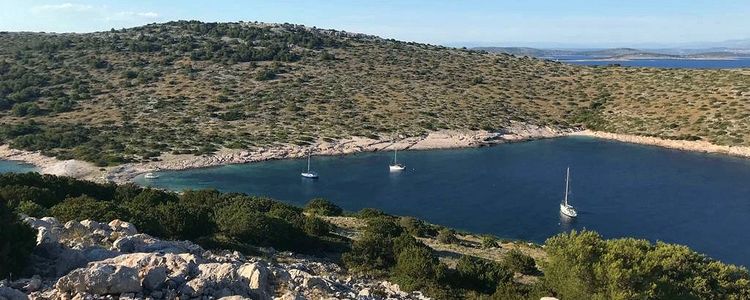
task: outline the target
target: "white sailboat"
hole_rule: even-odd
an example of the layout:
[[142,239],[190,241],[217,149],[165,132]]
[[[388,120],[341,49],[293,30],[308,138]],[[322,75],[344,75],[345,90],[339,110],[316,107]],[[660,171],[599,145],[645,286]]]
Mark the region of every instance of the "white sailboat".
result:
[[151,172],[147,173],[144,176],[145,179],[154,179],[159,178],[159,175]]
[[564,215],[573,218],[577,217],[577,212],[574,208],[573,206],[568,204],[569,186],[569,178],[570,172],[568,166],[566,173],[566,184],[564,200],[560,205],[560,212]]
[[399,164],[397,161],[397,149],[394,148],[394,158],[393,163],[389,165],[389,170],[392,172],[397,171],[401,171],[405,169],[405,167],[403,164]]
[[302,177],[307,178],[314,179],[318,178],[318,174],[315,172],[311,170],[310,163],[311,157],[309,153],[308,152],[307,170],[306,172],[302,172],[301,175]]

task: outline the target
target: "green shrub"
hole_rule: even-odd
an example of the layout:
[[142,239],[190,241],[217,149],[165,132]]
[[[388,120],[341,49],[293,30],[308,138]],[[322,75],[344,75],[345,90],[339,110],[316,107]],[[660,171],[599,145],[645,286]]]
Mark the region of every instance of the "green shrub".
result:
[[53,192],[48,189],[32,186],[17,185],[13,184],[14,185],[7,185],[0,189],[0,201],[4,201],[9,208],[15,208],[22,202],[31,202],[36,203],[44,207],[50,207],[55,204],[54,201],[55,196]]
[[439,242],[446,244],[454,244],[459,242],[458,238],[455,235],[455,234],[454,230],[446,228],[442,228],[438,233],[437,238]]
[[719,263],[691,250],[684,246],[662,243],[652,244],[648,241],[629,238],[604,240],[596,232],[586,231],[562,233],[547,240],[544,246],[548,256],[543,265],[544,273],[544,285],[555,292],[561,299],[728,299],[746,299],[750,294],[750,273],[744,268]]
[[304,223],[303,228],[306,233],[310,235],[319,236],[324,236],[328,234],[331,230],[331,225],[327,222],[317,217],[312,216],[308,216],[304,218]]
[[358,218],[367,219],[386,216],[388,215],[379,210],[372,208],[364,208],[359,211],[356,215]]
[[305,208],[305,212],[317,215],[328,216],[340,216],[343,211],[342,209],[331,202],[325,199],[321,198],[315,198],[308,202]]
[[303,231],[296,228],[286,221],[270,216],[254,210],[251,207],[240,202],[235,202],[218,209],[215,213],[215,220],[219,231],[235,239],[258,246],[268,246],[283,250],[294,250],[296,246],[303,246],[306,241],[306,237]]
[[363,273],[377,275],[384,275],[394,266],[395,260],[392,248],[392,240],[382,238],[375,235],[365,233],[361,238],[353,242],[350,251],[342,255],[342,259],[346,267],[351,271],[358,273]]
[[471,256],[463,255],[459,260],[456,266],[457,277],[452,284],[457,287],[482,292],[480,293],[491,294],[495,292],[496,288],[499,284],[512,282],[513,277],[513,273],[500,264],[492,261]]
[[15,213],[2,202],[0,202],[0,279],[7,278],[14,274],[22,272],[35,245],[35,233],[33,229],[21,221]]
[[410,291],[421,289],[434,284],[436,276],[436,270],[438,263],[438,259],[428,247],[407,247],[398,254],[393,276],[393,280],[400,285],[403,290]]
[[409,234],[419,237],[427,237],[435,235],[435,230],[433,229],[423,221],[412,217],[399,217],[399,225],[405,229]]
[[350,251],[342,255],[342,259],[347,267],[354,272],[383,275],[389,272],[396,262],[396,253],[394,253],[394,240],[403,233],[403,229],[399,226],[389,217],[378,217],[367,220],[367,225],[364,229],[361,238],[353,242]]
[[378,217],[366,220],[367,225],[363,233],[378,236],[384,238],[393,238],[400,235],[405,231],[399,225],[395,223],[393,219],[389,217]]
[[91,197],[85,195],[77,197],[64,199],[64,201],[54,206],[50,210],[53,216],[63,222],[74,220],[79,221],[88,219],[106,223],[114,219],[126,219],[117,206],[111,202],[105,201],[99,201]]
[[185,204],[182,200],[179,202],[165,202],[156,207],[156,212],[158,216],[158,221],[165,237],[171,239],[190,240],[194,240],[200,237],[209,236],[214,232],[215,225],[212,221],[211,213],[211,209],[205,206],[192,204]]
[[522,253],[519,249],[513,249],[507,252],[503,260],[503,264],[509,269],[514,272],[529,275],[534,274],[538,272],[535,261],[532,257]]
[[293,225],[298,228],[304,228],[306,222],[306,218],[301,209],[290,205],[273,205],[269,211],[268,210],[268,215],[287,221]]
[[34,202],[30,201],[22,201],[16,209],[18,213],[33,217],[39,218],[44,217],[48,215],[48,210],[42,206]]
[[276,78],[277,76],[277,71],[272,69],[264,69],[257,72],[255,78],[256,80],[261,81],[272,80]]
[[27,102],[25,103],[17,103],[12,107],[12,111],[13,115],[19,117],[40,115],[43,111],[39,107],[37,104]]
[[491,236],[483,236],[481,242],[481,246],[483,249],[487,249],[496,248],[500,247],[498,243],[496,238]]

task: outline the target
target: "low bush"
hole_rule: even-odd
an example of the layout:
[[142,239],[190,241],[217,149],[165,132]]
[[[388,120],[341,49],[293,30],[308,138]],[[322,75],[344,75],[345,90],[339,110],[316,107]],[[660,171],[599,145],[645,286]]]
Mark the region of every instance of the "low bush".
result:
[[483,249],[487,249],[496,248],[500,247],[498,243],[496,238],[491,236],[483,236],[481,242],[481,246]]
[[63,222],[74,220],[79,220],[89,219],[106,223],[114,219],[128,219],[121,211],[118,207],[111,202],[105,201],[100,201],[88,196],[85,195],[66,199],[62,202],[52,207],[50,211],[54,217]]
[[39,218],[44,217],[48,215],[48,210],[42,206],[32,201],[23,201],[17,206],[16,210],[18,213],[33,217]]
[[461,288],[480,292],[486,294],[493,294],[499,284],[510,283],[513,278],[513,273],[502,265],[498,263],[484,259],[479,258],[472,256],[464,255],[459,260],[456,266],[456,275],[451,285]]
[[516,249],[511,249],[506,255],[503,260],[503,264],[511,271],[523,274],[528,275],[534,274],[538,272],[535,260],[531,257],[527,255]]
[[437,238],[439,242],[446,244],[454,244],[459,242],[458,238],[455,235],[455,231],[450,229],[444,228],[438,232]]
[[405,229],[409,234],[419,237],[425,237],[434,236],[436,233],[434,229],[428,225],[424,221],[411,217],[399,217],[399,225]]
[[306,233],[310,235],[319,236],[324,236],[328,234],[331,230],[331,225],[327,222],[317,217],[312,216],[308,216],[304,218],[304,223],[303,228]]
[[312,214],[324,216],[338,216],[342,215],[343,211],[342,209],[333,203],[325,199],[321,198],[315,198],[308,202],[304,210],[306,212]]
[[362,209],[356,213],[356,217],[364,219],[367,219],[381,217],[387,216],[388,215],[378,209],[370,208],[364,208]]
[[430,248],[424,247],[419,247],[411,246],[401,250],[398,254],[393,274],[393,280],[399,284],[402,289],[409,291],[422,289],[434,283],[437,273],[438,260]]

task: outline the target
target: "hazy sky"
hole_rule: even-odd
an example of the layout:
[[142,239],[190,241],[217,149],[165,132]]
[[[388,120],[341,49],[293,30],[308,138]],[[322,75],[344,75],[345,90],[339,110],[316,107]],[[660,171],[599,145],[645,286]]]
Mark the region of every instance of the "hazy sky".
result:
[[580,46],[597,47],[663,45],[682,43],[750,38],[750,0],[725,1],[719,0],[583,0],[445,1],[376,1],[337,0],[333,1],[246,1],[238,0],[182,1],[107,0],[103,1],[20,1],[0,0],[0,31],[25,31],[88,32],[135,26],[155,22],[185,19],[208,21],[240,21],[286,22],[372,34],[402,40],[452,45],[559,46]]

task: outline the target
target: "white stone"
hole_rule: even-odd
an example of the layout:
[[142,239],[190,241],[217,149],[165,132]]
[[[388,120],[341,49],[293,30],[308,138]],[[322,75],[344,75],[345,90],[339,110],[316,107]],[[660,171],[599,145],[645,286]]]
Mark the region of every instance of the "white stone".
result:
[[102,229],[101,228],[101,224],[95,221],[91,220],[84,220],[80,222],[80,224],[89,230],[93,231]]
[[100,295],[118,295],[124,293],[133,293],[141,291],[141,286],[137,271],[133,268],[110,265],[95,265],[87,268],[76,269],[67,275],[60,278],[55,285],[55,288],[62,292],[85,293]]
[[137,230],[135,226],[133,224],[117,219],[115,219],[108,224],[112,231],[116,231],[121,232],[127,235],[133,235],[137,234]]

